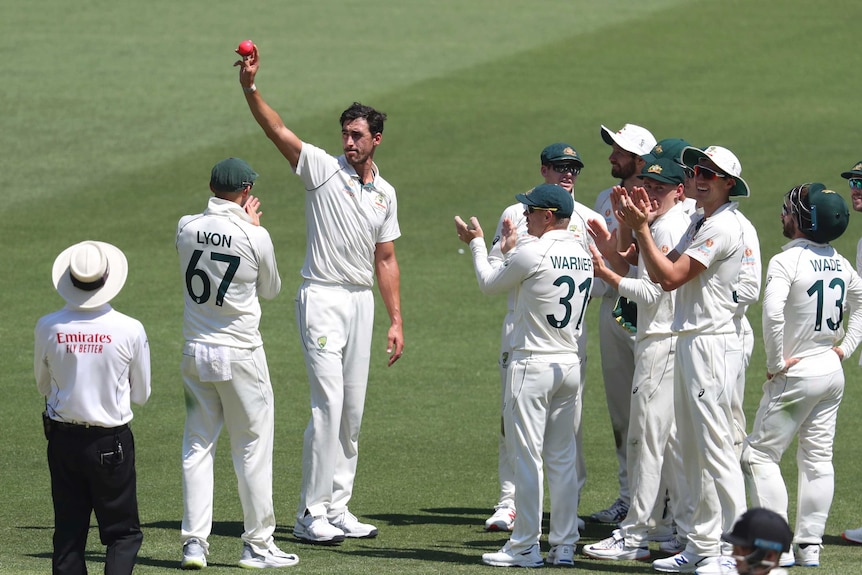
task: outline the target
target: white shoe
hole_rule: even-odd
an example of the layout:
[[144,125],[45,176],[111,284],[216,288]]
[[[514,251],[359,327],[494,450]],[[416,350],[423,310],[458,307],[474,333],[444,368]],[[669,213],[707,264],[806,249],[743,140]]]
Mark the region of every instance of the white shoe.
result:
[[549,551],[545,562],[548,564],[558,566],[574,566],[574,545],[562,545],[553,546]]
[[525,567],[534,568],[543,566],[543,561],[537,544],[533,545],[525,551],[513,553],[509,548],[509,544],[507,543],[500,551],[492,553],[487,553],[483,554],[482,559],[483,563],[491,566],[500,567]]
[[729,556],[724,555],[720,556],[713,562],[698,568],[694,571],[696,575],[738,575],[736,560]]
[[506,506],[496,506],[493,514],[485,522],[485,531],[512,531],[513,529],[516,512],[514,508]]
[[581,532],[585,531],[586,527],[585,521],[582,518],[578,517],[577,520],[577,528],[579,532]]
[[345,537],[352,538],[372,538],[376,537],[378,533],[378,529],[373,525],[360,522],[353,514],[346,510],[335,519],[329,521],[330,525],[342,531]]
[[[805,543],[796,545],[796,564],[807,567],[816,567],[820,565],[820,555],[821,545],[817,544],[803,544]],[[806,547],[802,547],[802,545],[806,545]]]
[[301,540],[311,543],[329,545],[334,545],[343,541],[345,537],[345,533],[340,529],[330,524],[325,516],[314,517],[306,513],[305,516],[296,520],[293,532],[294,536]]
[[781,553],[779,560],[779,567],[791,567],[795,565],[795,558],[792,550],[790,551]]
[[279,568],[292,566],[299,563],[299,559],[296,555],[283,552],[277,546],[273,545],[263,554],[259,554],[253,550],[249,544],[245,543],[243,549],[240,559],[238,563],[240,567],[260,569],[269,568]]
[[856,544],[862,544],[862,527],[855,529],[846,530],[842,533],[842,537],[847,541]]
[[618,498],[609,508],[595,513],[591,515],[591,519],[596,522],[605,523],[618,524],[623,520],[624,520],[628,512],[629,506],[620,499]]
[[660,543],[659,547],[660,551],[673,555],[678,554],[685,550],[686,545],[686,541],[680,540],[678,536],[671,540]]
[[613,531],[612,536],[593,544],[584,546],[582,552],[589,557],[596,559],[611,560],[646,560],[650,558],[650,552],[648,548],[644,547],[629,547],[625,545],[625,541],[619,529]]
[[206,552],[204,547],[199,539],[192,537],[187,540],[183,546],[183,557],[181,563],[181,568],[185,570],[200,570],[207,566],[206,556]]
[[653,568],[658,571],[664,572],[681,573],[694,573],[698,568],[706,566],[717,561],[717,557],[707,557],[694,554],[685,550],[678,554],[667,558],[657,560],[652,563]]

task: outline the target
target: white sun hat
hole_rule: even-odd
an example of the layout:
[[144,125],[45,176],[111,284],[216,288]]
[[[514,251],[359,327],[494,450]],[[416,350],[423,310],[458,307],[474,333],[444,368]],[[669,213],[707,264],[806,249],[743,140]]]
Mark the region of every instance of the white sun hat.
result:
[[734,179],[736,183],[730,192],[729,196],[742,197],[750,197],[750,189],[748,185],[741,176],[742,168],[741,164],[737,157],[728,149],[720,146],[712,145],[703,149],[692,147],[685,148],[682,153],[682,162],[687,166],[692,168],[697,165],[700,158],[707,158],[713,162],[720,170]]
[[643,127],[633,124],[625,124],[620,130],[615,132],[602,125],[600,133],[604,141],[609,145],[615,143],[628,152],[641,156],[650,152],[657,142],[655,138],[650,131]]
[[52,273],[54,286],[67,303],[80,309],[89,310],[97,308],[109,302],[120,292],[126,280],[128,271],[127,259],[120,249],[108,243],[96,241],[84,241],[66,248],[54,261]]

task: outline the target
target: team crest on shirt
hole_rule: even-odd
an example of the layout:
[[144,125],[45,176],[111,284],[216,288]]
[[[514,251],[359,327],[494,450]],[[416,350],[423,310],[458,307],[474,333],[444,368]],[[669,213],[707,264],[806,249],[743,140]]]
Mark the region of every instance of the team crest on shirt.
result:
[[707,239],[705,242],[705,244],[707,248],[711,248],[712,247],[714,243],[712,239]]
[[668,245],[662,245],[660,249],[661,253],[665,255],[668,253],[669,253],[670,249]]
[[385,195],[377,191],[374,201],[375,205],[380,208],[385,210],[387,208]]
[[327,341],[327,337],[325,336],[321,336],[317,338],[317,340],[318,348],[321,349],[325,348]]

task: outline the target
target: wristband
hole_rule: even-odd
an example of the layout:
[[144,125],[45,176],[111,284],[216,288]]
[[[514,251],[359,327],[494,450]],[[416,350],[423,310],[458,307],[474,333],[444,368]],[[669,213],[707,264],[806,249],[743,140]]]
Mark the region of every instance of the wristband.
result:
[[247,87],[243,87],[243,89],[244,93],[249,94],[253,93],[257,91],[257,89],[254,83],[251,86]]

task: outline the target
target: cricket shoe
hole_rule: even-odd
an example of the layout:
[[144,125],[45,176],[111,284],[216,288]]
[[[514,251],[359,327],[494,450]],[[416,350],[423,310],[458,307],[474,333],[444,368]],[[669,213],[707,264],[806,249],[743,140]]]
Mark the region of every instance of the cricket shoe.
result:
[[248,543],[245,543],[243,549],[238,565],[243,568],[258,569],[287,567],[295,565],[299,563],[299,559],[296,555],[286,553],[281,550],[277,546],[273,545],[262,554],[257,553]]
[[656,571],[675,573],[694,573],[697,569],[708,565],[717,561],[717,557],[711,557],[701,556],[684,550],[676,555],[662,559],[658,559],[651,564]]
[[553,546],[549,551],[545,562],[550,565],[559,566],[574,566],[574,546],[572,545],[560,544],[562,545]]
[[485,522],[485,531],[512,531],[513,529],[516,512],[514,508],[506,506],[496,506],[493,514]]
[[716,561],[695,569],[695,575],[738,575],[736,560],[729,556],[723,555],[716,558]]
[[325,545],[335,545],[341,543],[345,537],[345,532],[334,526],[323,516],[314,517],[307,513],[304,517],[297,519],[295,523],[293,533],[295,537],[305,542],[309,543]]
[[820,555],[821,545],[817,544],[803,544],[796,545],[796,564],[806,567],[816,567],[820,565]]
[[625,540],[620,530],[618,529],[613,531],[612,536],[593,544],[584,546],[582,552],[589,557],[596,559],[609,560],[646,560],[650,558],[650,550],[646,547],[630,547],[625,545]]
[[182,552],[183,556],[180,567],[184,570],[200,570],[207,566],[206,555],[206,551],[198,538],[191,537],[184,543]]
[[661,542],[659,546],[660,551],[673,555],[681,553],[685,549],[687,541],[681,540],[678,536],[673,539],[669,541]]
[[585,522],[582,518],[578,517],[577,520],[577,528],[579,532],[581,532],[585,531],[586,527],[586,523]]
[[543,566],[543,561],[540,553],[538,544],[534,544],[526,550],[521,552],[515,552],[511,551],[507,542],[500,551],[492,553],[486,553],[482,555],[482,560],[485,564],[496,567],[519,567],[534,568]]
[[782,552],[779,559],[779,567],[791,567],[795,565],[795,557],[792,550],[787,552]]
[[609,508],[595,513],[591,515],[592,521],[602,523],[618,524],[625,519],[630,506],[618,498]]
[[360,522],[353,514],[346,510],[336,518],[329,521],[330,525],[342,531],[345,537],[350,538],[372,538],[376,537],[378,533],[378,529],[373,525]]
[[851,543],[858,544],[862,544],[862,527],[855,529],[845,530],[842,534],[842,538]]

